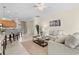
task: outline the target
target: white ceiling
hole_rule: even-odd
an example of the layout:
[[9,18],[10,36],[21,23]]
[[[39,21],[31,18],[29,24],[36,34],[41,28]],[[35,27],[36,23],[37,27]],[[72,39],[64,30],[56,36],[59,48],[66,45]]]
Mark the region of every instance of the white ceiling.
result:
[[13,18],[11,19],[16,18],[18,18],[23,20],[24,19],[30,19],[36,17],[34,16],[46,17],[52,13],[55,13],[59,11],[64,11],[72,9],[77,6],[79,6],[79,4],[75,3],[77,4],[71,3],[73,4],[63,3],[64,4],[60,3],[46,3],[44,4],[48,7],[42,12],[38,12],[34,7],[35,4],[33,3],[1,3],[0,6],[0,17],[3,17],[3,11],[4,13],[3,6],[6,6],[5,13],[5,17],[8,18]]

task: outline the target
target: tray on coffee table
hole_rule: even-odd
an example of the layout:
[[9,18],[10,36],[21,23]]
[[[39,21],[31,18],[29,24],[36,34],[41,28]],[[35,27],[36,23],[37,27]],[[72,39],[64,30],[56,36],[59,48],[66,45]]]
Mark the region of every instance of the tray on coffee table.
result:
[[33,42],[43,47],[47,46],[49,44],[43,40],[39,39],[36,40],[33,40]]

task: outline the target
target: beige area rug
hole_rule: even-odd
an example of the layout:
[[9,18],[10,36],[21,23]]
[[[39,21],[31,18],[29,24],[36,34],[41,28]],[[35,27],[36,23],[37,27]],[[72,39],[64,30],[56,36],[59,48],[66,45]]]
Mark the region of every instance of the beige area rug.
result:
[[31,40],[23,42],[22,43],[22,44],[27,51],[31,54],[34,55],[47,55],[48,53],[48,46],[44,47],[42,47],[35,43]]

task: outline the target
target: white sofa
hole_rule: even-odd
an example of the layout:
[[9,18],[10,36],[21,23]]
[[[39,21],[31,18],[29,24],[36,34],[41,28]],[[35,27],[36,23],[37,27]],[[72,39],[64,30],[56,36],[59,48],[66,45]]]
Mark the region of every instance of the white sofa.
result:
[[70,48],[66,46],[63,44],[58,43],[51,41],[49,42],[48,43],[48,55],[79,55],[79,46],[78,46],[75,48]]

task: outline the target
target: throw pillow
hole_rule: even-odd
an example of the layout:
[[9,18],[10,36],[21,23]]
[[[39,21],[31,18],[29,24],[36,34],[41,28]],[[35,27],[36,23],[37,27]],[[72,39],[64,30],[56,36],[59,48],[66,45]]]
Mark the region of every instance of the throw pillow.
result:
[[55,42],[60,43],[62,43],[62,45],[65,41],[65,39],[63,39],[67,36],[64,35],[62,36],[57,36],[57,40],[56,38]]
[[75,48],[79,43],[79,39],[78,41],[73,35],[68,35],[65,39],[65,45],[71,48]]
[[72,34],[74,35],[73,36],[79,41],[79,33],[77,32]]

